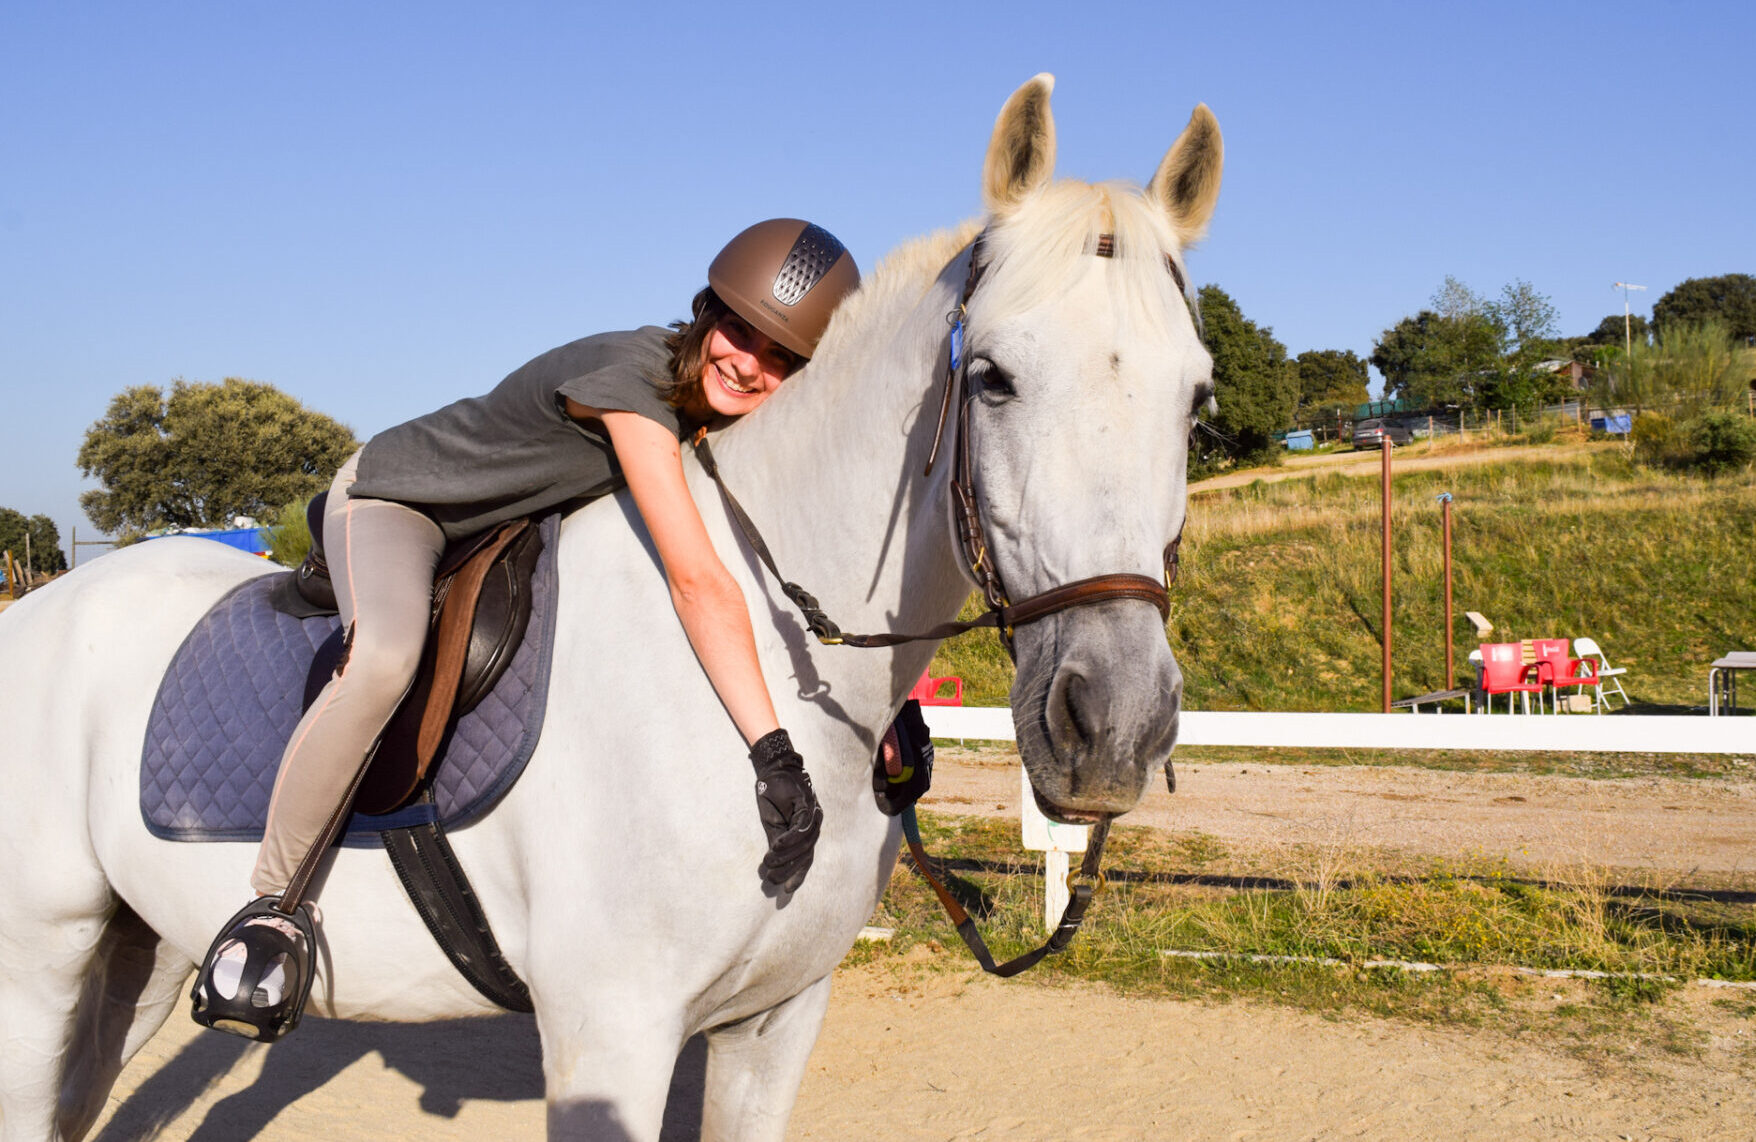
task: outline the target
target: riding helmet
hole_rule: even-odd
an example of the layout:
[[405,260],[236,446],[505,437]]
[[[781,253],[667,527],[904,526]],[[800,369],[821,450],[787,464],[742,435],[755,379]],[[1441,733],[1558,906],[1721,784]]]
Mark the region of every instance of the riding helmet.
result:
[[708,273],[710,288],[746,322],[796,355],[811,357],[836,305],[859,284],[860,276],[854,259],[841,242],[823,228],[799,219],[772,219],[752,225],[733,238],[713,260]]

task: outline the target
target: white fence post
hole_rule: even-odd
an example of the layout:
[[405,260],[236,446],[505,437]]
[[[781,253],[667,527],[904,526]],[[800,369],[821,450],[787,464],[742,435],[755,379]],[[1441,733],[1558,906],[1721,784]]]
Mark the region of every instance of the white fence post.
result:
[[1070,869],[1069,853],[1085,853],[1089,838],[1089,827],[1056,823],[1044,816],[1038,808],[1027,775],[1021,765],[1021,819],[1023,846],[1026,850],[1045,852],[1044,917],[1045,930],[1051,932],[1057,927],[1070,899],[1067,883]]

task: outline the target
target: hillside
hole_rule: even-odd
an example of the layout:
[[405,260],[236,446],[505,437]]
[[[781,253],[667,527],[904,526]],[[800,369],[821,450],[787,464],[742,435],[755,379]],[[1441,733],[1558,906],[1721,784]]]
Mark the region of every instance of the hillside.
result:
[[[1478,610],[1495,624],[1495,639],[1590,635],[1629,673],[1622,681],[1639,707],[1675,713],[1705,705],[1707,664],[1729,650],[1756,648],[1756,472],[1710,481],[1632,466],[1617,446],[1546,445],[1412,456],[1393,473],[1393,690],[1399,697],[1444,687],[1441,491],[1452,493],[1456,672],[1465,679],[1475,636],[1462,614]],[[1185,673],[1188,707],[1215,710],[1374,710],[1379,703],[1379,491],[1376,465],[1346,464],[1341,467],[1265,470],[1266,480],[1194,490],[1168,632]],[[971,704],[1005,704],[1011,669],[992,636],[967,635],[941,648],[933,673],[963,675]]]

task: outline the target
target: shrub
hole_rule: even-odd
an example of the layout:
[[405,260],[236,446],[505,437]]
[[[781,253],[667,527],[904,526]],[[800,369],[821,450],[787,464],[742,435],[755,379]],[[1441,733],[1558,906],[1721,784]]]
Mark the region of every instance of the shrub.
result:
[[1756,458],[1756,421],[1733,412],[1711,411],[1688,424],[1688,464],[1711,476],[1743,468]]
[[311,546],[312,539],[306,520],[306,509],[311,497],[292,501],[282,506],[264,527],[270,559],[289,567],[296,567],[303,561]]
[[1631,426],[1630,439],[1636,459],[1642,463],[1654,466],[1663,466],[1671,464],[1676,453],[1679,435],[1675,424],[1671,418],[1662,413],[1643,411],[1636,415]]

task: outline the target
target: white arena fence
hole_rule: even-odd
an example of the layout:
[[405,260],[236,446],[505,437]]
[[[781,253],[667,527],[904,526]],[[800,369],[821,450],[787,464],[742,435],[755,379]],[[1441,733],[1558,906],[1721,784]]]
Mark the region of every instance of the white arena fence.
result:
[[[1700,754],[1756,754],[1756,718],[1659,715],[1477,716],[1359,713],[1238,712],[1182,711],[1177,746],[1283,747],[1407,750],[1626,752]],[[1069,854],[1086,850],[1088,828],[1049,822],[1037,808],[1021,770],[1021,824],[1025,848],[1044,852],[1044,929],[1053,931],[1066,904]],[[942,739],[1016,741],[1011,709],[1004,707],[924,706],[922,712],[933,736]]]
[[[1216,746],[1487,751],[1491,750],[1705,754],[1756,754],[1756,718],[1676,715],[1453,715],[1389,713],[1218,712],[1185,710],[1180,717],[1178,746]],[[970,740],[1016,741],[1011,712],[1008,707],[924,706],[922,712],[934,737]]]

